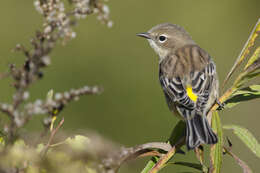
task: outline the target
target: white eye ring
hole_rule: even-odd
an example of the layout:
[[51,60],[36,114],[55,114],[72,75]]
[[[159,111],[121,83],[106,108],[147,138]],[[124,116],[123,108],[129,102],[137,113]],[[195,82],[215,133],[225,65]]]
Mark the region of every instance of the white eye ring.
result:
[[167,39],[167,36],[165,35],[160,35],[158,38],[158,39],[160,43],[164,43]]

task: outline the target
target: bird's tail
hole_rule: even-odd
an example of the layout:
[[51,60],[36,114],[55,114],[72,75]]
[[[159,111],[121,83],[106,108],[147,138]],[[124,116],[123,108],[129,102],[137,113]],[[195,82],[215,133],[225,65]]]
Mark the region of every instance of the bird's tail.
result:
[[191,119],[186,121],[186,143],[188,150],[193,149],[197,147],[201,144],[205,143],[206,144],[214,144],[218,142],[218,139],[216,135],[212,130],[208,122],[206,117],[202,115],[197,114]]

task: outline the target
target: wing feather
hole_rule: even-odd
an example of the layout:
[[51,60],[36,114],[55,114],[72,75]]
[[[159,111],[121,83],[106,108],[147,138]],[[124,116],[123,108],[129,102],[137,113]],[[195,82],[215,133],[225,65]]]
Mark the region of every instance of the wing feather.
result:
[[[200,62],[202,58],[204,61],[208,59],[207,63],[205,64],[203,68],[197,69],[193,69],[186,74],[182,76],[168,75],[173,73],[163,69],[161,62],[159,77],[160,82],[162,86],[164,92],[167,98],[168,99],[178,105],[177,108],[181,115],[187,118],[184,109],[188,109],[189,111],[195,111],[204,112],[209,99],[212,88],[213,81],[216,76],[216,69],[213,62],[210,58],[198,57],[195,56],[202,56],[201,50],[200,53],[195,53],[191,56],[184,52],[191,53],[195,52],[193,46],[189,52],[186,47],[186,51],[182,52],[181,56],[186,56],[185,60],[187,61],[188,57],[194,58],[191,62],[195,63],[197,58]],[[197,95],[197,99],[196,102],[190,99],[187,93],[186,88],[188,85],[192,87],[192,90],[195,95]],[[194,67],[197,66],[190,63],[186,64],[190,64]],[[171,62],[178,62],[178,58],[177,60]],[[190,112],[189,115],[194,114]],[[187,66],[183,68],[188,68]],[[208,56],[208,54],[206,55],[203,56]],[[173,71],[176,69],[172,69]],[[171,58],[173,57],[168,57]]]

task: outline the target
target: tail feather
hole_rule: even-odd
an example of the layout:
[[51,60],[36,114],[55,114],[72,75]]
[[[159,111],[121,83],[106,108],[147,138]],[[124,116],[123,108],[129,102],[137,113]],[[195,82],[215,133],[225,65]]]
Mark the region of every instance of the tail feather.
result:
[[216,135],[212,130],[205,116],[204,116],[197,114],[191,119],[186,121],[186,143],[188,150],[193,149],[197,147],[201,144],[214,144],[218,142],[218,139]]

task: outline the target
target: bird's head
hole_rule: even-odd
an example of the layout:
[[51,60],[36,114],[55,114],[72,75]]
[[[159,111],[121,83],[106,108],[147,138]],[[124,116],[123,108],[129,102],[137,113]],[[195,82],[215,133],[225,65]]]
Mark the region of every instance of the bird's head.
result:
[[147,32],[137,34],[137,36],[138,36],[146,38],[149,42],[151,46],[159,56],[160,60],[162,60],[170,53],[168,52],[173,52],[177,49],[183,46],[190,44],[195,44],[194,42],[188,33],[181,27],[175,24],[165,23],[156,26],[152,28]]

